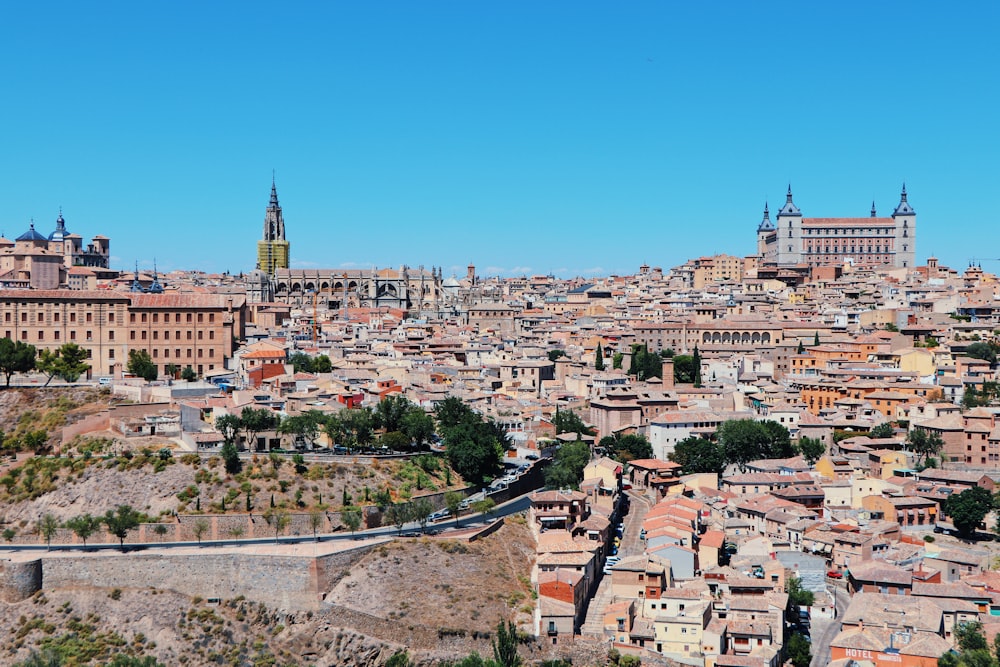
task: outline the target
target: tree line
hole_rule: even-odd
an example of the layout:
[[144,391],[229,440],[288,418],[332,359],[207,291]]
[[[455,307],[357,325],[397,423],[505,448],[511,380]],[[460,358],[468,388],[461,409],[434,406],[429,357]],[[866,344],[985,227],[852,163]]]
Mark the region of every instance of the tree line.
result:
[[39,352],[34,346],[22,341],[14,341],[9,338],[0,338],[0,371],[5,377],[8,388],[13,374],[37,371],[47,376],[46,387],[54,377],[59,377],[68,382],[75,382],[92,367],[86,361],[90,354],[75,343],[67,343],[54,350],[44,349]]

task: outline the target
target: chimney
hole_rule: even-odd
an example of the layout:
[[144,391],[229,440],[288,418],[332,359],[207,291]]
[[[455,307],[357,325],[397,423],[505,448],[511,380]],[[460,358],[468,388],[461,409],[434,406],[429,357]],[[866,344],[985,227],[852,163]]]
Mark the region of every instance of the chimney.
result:
[[673,388],[675,386],[674,381],[674,363],[672,358],[662,359],[662,385],[663,389]]

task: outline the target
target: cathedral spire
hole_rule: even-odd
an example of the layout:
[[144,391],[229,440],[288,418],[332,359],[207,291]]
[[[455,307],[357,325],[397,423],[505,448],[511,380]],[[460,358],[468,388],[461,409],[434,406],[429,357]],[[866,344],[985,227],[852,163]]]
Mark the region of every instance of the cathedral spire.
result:
[[876,216],[877,218],[875,201],[873,199],[870,215],[870,217],[875,218]]

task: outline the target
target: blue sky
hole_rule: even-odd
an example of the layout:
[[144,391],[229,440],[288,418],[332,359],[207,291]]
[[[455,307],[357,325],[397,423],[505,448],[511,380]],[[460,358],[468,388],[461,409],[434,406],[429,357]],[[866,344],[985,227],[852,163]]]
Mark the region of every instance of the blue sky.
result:
[[[111,236],[115,267],[145,266],[238,271],[252,269],[274,168],[295,267],[443,266],[447,276],[473,261],[481,274],[554,273],[565,276],[634,272],[642,262],[669,267],[704,253],[750,254],[765,198],[776,208],[789,182],[806,217],[865,216],[874,198],[881,215],[892,212],[904,179],[918,218],[918,252],[962,269],[971,257],[1000,257],[994,195],[998,182],[998,3],[969,3],[963,9],[923,2],[751,3],[650,2],[506,2],[230,3],[17,3],[6,7],[0,42],[2,103],[0,145],[0,232],[13,239],[34,219],[40,231],[50,233],[61,205],[71,232]],[[1000,261],[983,261],[983,268],[1000,271]]]

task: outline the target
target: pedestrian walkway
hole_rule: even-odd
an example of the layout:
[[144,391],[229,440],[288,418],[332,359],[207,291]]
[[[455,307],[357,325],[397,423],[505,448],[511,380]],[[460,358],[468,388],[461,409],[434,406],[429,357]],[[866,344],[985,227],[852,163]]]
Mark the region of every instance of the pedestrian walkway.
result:
[[[629,514],[625,516],[622,542],[619,547],[619,555],[623,558],[638,555],[644,552],[644,545],[639,536],[644,518],[653,503],[630,490],[627,494],[631,501]],[[614,600],[611,585],[611,576],[603,576],[594,597],[590,600],[587,610],[585,621],[581,627],[581,634],[586,636],[603,637],[603,619],[605,608]]]

